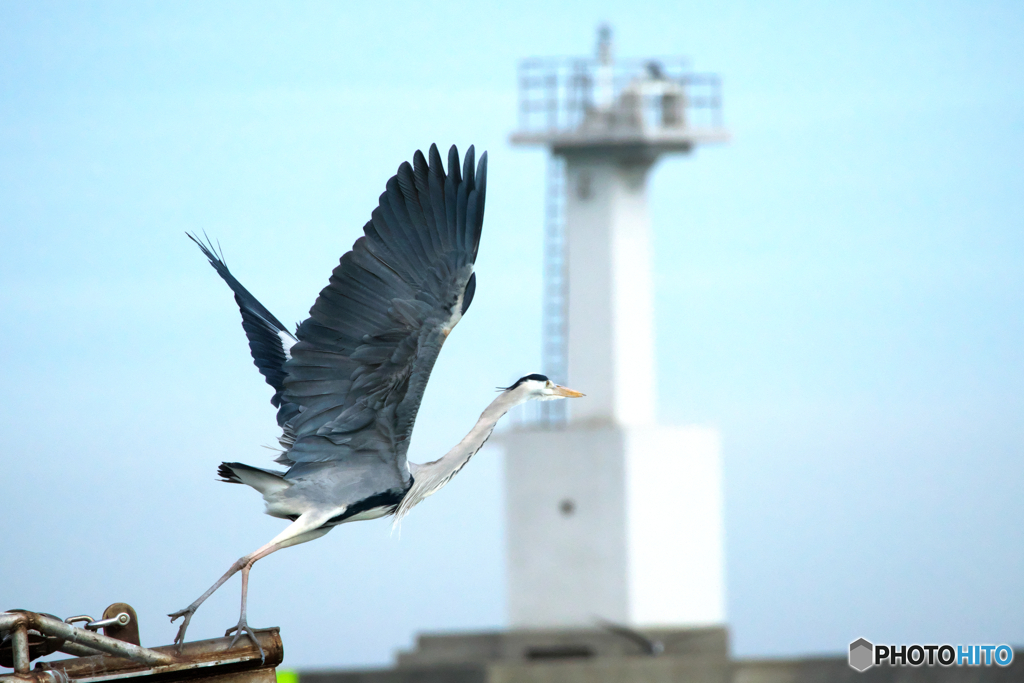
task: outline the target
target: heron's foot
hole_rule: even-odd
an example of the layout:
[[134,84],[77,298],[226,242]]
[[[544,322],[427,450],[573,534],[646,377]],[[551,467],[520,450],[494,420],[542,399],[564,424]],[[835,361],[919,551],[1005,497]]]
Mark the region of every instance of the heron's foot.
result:
[[233,648],[238,640],[245,634],[257,647],[261,656],[261,664],[265,663],[265,654],[261,644],[253,631],[248,625],[244,616],[239,621],[238,625],[230,628],[225,631],[225,636],[235,633],[229,645],[229,649]]
[[180,611],[169,614],[172,623],[179,618],[185,617],[174,639],[174,644],[178,644],[179,653],[183,647],[185,640],[185,634],[191,619],[197,609],[197,606],[192,605]]

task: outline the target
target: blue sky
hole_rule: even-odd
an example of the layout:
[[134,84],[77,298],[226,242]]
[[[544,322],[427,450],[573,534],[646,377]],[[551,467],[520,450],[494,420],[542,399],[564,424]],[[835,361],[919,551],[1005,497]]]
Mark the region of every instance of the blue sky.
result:
[[[1024,206],[1024,11],[1018,3],[542,3],[3,3],[0,12],[0,318],[3,329],[0,480],[7,514],[1,541],[26,559],[0,567],[0,604],[61,614],[95,613],[121,599],[140,610],[144,644],[169,643],[175,630],[162,615],[186,605],[233,561],[278,532],[253,491],[214,482],[220,460],[267,463],[276,433],[268,390],[251,364],[230,295],[182,233],[201,229],[220,240],[234,273],[282,320],[299,320],[367,218],[387,177],[418,147],[475,144],[491,153],[488,208],[474,308],[445,347],[421,413],[411,457],[431,460],[462,436],[498,385],[539,368],[543,152],[513,149],[516,61],[527,56],[589,54],[598,22],[611,22],[620,56],[681,55],[722,76],[731,144],[660,162],[652,177],[660,415],[667,422],[715,424],[723,433],[726,466],[728,610],[734,653],[744,657],[839,652],[856,636],[892,642],[1024,642],[1019,596],[1024,594],[1024,419]],[[501,627],[504,621],[500,462],[481,456],[391,536],[385,522],[354,524],[261,562],[251,576],[250,623],[283,626],[290,667],[383,664],[418,631]],[[217,594],[193,619],[192,637],[212,637],[237,620],[237,583]]]

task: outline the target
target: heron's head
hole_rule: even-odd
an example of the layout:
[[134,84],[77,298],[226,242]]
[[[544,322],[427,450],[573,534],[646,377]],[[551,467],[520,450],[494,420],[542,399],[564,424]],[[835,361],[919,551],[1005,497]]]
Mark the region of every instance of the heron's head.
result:
[[530,400],[552,400],[566,398],[583,397],[583,393],[555,384],[546,376],[539,374],[530,374],[519,379],[512,385],[502,389],[506,392],[512,393],[524,402]]

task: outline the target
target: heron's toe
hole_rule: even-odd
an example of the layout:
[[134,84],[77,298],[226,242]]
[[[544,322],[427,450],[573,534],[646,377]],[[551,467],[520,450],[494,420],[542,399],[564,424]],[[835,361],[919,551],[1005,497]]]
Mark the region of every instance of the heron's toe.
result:
[[173,613],[169,615],[172,622],[179,618],[184,617],[184,620],[180,626],[174,640],[174,644],[178,645],[179,653],[181,650],[185,641],[185,634],[189,625],[192,616],[195,612],[195,610],[187,607],[186,609]]
[[230,628],[225,631],[225,636],[235,634],[230,643],[228,649],[232,649],[244,633],[256,646],[261,655],[261,664],[265,663],[265,654],[261,644],[253,631],[248,625],[245,620],[241,620],[238,625]]

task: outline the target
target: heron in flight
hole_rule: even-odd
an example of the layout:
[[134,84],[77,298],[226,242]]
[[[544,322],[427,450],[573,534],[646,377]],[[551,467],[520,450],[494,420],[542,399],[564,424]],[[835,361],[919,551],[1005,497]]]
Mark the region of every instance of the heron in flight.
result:
[[474,147],[468,149],[461,172],[457,148],[449,149],[447,173],[436,146],[430,146],[429,160],[419,151],[389,181],[361,236],[343,257],[294,336],[235,279],[213,245],[189,234],[234,293],[254,363],[273,390],[283,452],[275,461],[289,468],[283,472],[234,462],[221,463],[218,473],[224,482],[249,485],[263,495],[268,515],[291,520],[291,524],[265,545],[238,559],[211,588],[186,608],[168,616],[183,619],[174,641],[183,645],[188,623],[201,604],[235,573],[242,572],[240,621],[224,635],[235,633],[232,646],[244,633],[260,646],[246,619],[248,577],[254,562],[278,550],[317,539],[339,524],[394,515],[400,520],[411,508],[443,487],[487,441],[499,419],[513,407],[533,399],[546,400],[583,396],[538,374],[527,375],[501,391],[465,437],[442,458],[420,465],[406,460],[411,433],[429,376],[445,339],[469,308],[477,285],[474,270],[484,215],[487,154],[474,166]]

